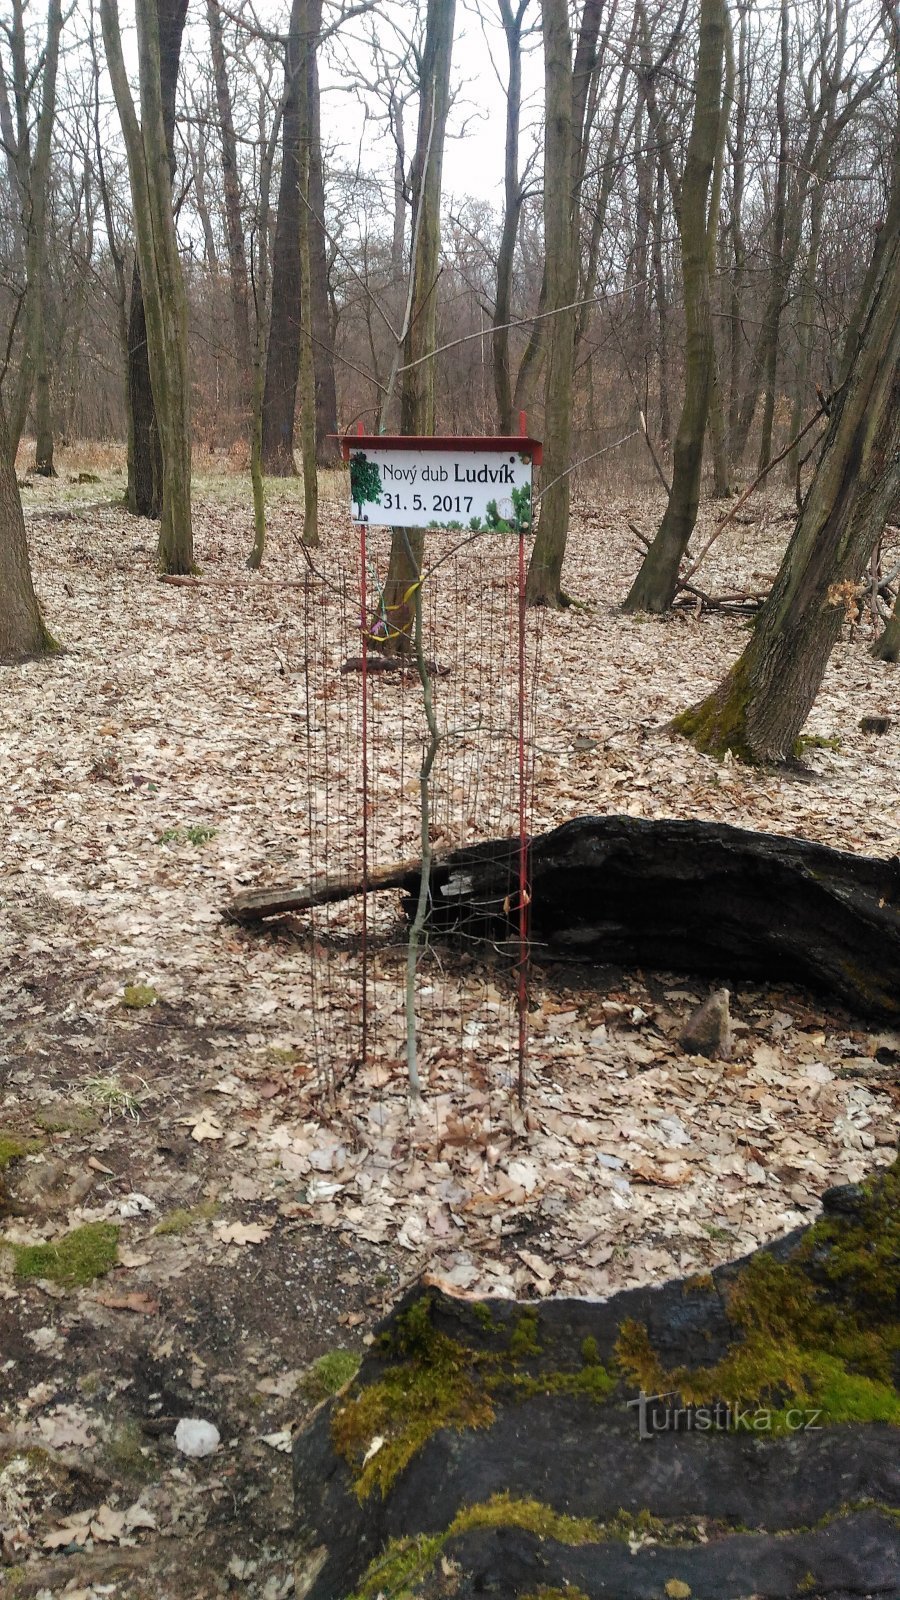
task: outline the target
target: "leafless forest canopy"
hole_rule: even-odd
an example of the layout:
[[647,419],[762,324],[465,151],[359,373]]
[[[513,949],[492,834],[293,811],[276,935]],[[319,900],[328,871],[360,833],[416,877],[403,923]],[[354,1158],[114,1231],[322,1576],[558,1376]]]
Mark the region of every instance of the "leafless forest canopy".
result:
[[[733,461],[749,473],[788,441],[834,383],[842,334],[886,213],[898,89],[886,9],[880,0],[806,0],[790,6],[737,0],[730,8],[724,72],[725,140],[711,278],[720,408]],[[639,428],[642,411],[663,472],[681,404],[685,341],[678,215],[692,113],[698,20],[693,2],[607,0],[586,72],[578,224],[573,458],[581,459]],[[177,73],[173,192],[188,301],[193,442],[242,457],[247,451],[248,350],[268,336],[279,201],[296,41],[316,6],[192,1]],[[437,426],[447,432],[491,431],[504,421],[494,365],[493,323],[508,322],[510,399],[542,430],[546,320],[538,322],[544,286],[542,9],[536,0],[474,0],[457,10],[448,149],[471,153],[472,193],[443,191],[436,342],[449,345],[436,364]],[[318,380],[334,349],[335,414],[320,416],[320,431],[376,421],[406,296],[425,10],[422,0],[359,5],[347,2],[322,13],[310,143],[310,206],[316,211],[311,308]],[[43,307],[49,424],[56,441],[125,438],[128,320],[135,242],[128,169],[94,0],[79,0],[64,16],[49,157]],[[5,0],[0,26],[0,343],[6,392],[13,395],[25,334],[29,184],[38,142],[48,14],[41,0]],[[519,137],[511,127],[508,87],[522,57],[523,86]],[[493,152],[507,179],[487,193],[481,172],[486,150]],[[636,431],[624,454],[653,473],[644,438]],[[131,9],[120,7],[128,66],[135,56]],[[33,384],[25,432],[37,433],[41,383]],[[236,333],[235,303],[244,299],[250,345]]]

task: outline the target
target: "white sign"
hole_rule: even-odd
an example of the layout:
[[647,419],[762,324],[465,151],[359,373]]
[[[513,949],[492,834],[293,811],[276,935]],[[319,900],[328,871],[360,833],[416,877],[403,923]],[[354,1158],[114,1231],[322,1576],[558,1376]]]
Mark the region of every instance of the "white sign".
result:
[[349,449],[352,521],[375,525],[475,531],[530,531],[532,520],[532,454],[518,452],[514,446],[495,451],[467,450],[462,440],[458,449],[418,450],[365,448]]

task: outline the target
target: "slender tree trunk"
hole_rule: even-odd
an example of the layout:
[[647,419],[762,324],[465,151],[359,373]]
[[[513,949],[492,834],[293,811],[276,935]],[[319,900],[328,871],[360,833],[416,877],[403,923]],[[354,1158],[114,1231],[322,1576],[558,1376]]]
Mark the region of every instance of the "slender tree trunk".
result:
[[776,99],[776,113],[779,132],[779,155],[773,224],[773,250],[772,289],[766,315],[763,368],[763,411],[757,472],[764,472],[771,458],[781,316],[786,292],[789,263],[785,263],[785,236],[788,183],[789,130],[786,99],[789,61],[788,40],[788,0],[781,0],[781,64]]
[[695,110],[680,198],[679,221],[683,268],[686,333],[685,397],[674,447],[672,488],[664,518],[625,601],[626,611],[665,612],[676,594],[679,566],[695,525],[700,493],[704,441],[713,382],[715,349],[712,332],[709,277],[708,198],[719,139],[724,136],[721,105],[725,20],[724,0],[701,0],[699,45],[695,83]]
[[153,399],[162,457],[162,487],[159,546],[160,565],[168,573],[189,573],[193,567],[190,485],[191,473],[190,390],[187,343],[187,305],[172,208],[171,167],[166,135],[162,90],[160,41],[155,0],[137,0],[140,123],[133,103],[124,61],[115,0],[101,0],[101,14],[108,66],[121,122],[129,166],[138,257],[140,261]]
[[[821,239],[824,204],[824,184],[820,181],[814,185],[810,218],[810,236],[803,272],[803,280],[799,303],[799,328],[798,332],[799,352],[795,379],[790,432],[789,437],[795,438],[803,426],[803,416],[806,405],[815,329],[815,300],[816,280]],[[792,485],[797,478],[801,447],[797,446],[786,457],[784,471],[786,481]]]
[[253,356],[251,343],[248,274],[242,214],[237,149],[231,94],[227,68],[222,17],[219,0],[207,0],[207,15],[219,127],[225,221],[229,266],[229,278],[236,361],[242,403],[249,409],[251,398]]
[[[128,404],[130,409],[128,475],[126,497],[128,508],[133,514],[155,519],[161,516],[163,465],[151,378],[142,281],[136,252],[132,281],[128,334]],[[182,39],[187,10],[187,0],[136,0],[137,7],[153,5],[158,27],[160,59],[160,87],[163,123],[171,182],[174,171],[174,140],[176,93]]]
[[673,724],[701,749],[718,755],[727,750],[748,761],[776,761],[789,757],[819,690],[827,662],[847,612],[855,606],[854,591],[900,488],[900,158],[895,159],[892,203],[848,335],[841,382],[818,466],[773,589],[757,620],[751,642],[715,692]]
[[747,62],[748,0],[739,5],[739,39],[736,77],[733,60],[734,46],[731,28],[726,29],[727,70],[736,78],[736,97],[734,143],[731,152],[732,177],[730,203],[730,231],[733,258],[730,291],[729,326],[728,427],[730,460],[736,461],[735,448],[742,388],[744,332],[742,318],[746,268],[746,251],[742,226],[746,161],[746,128],[748,113],[748,67]]
[[293,451],[296,398],[299,369],[301,308],[299,244],[300,230],[300,106],[302,95],[300,76],[306,58],[302,30],[307,0],[293,0],[288,33],[285,72],[285,94],[282,118],[282,164],[273,253],[272,294],[263,403],[263,469],[272,476],[288,477],[296,474]]
[[37,475],[49,478],[56,477],[54,462],[54,439],[51,400],[51,386],[46,333],[46,262],[37,290],[33,328],[34,388],[32,410],[35,432],[35,449],[34,470]]
[[5,409],[0,397],[0,664],[15,663],[54,651],[59,648],[48,632],[42,620],[32,581],[21,501],[16,479],[13,447],[8,428]]
[[301,436],[304,491],[304,518],[303,541],[308,546],[318,546],[317,418],[318,402],[313,339],[313,307],[311,261],[314,222],[311,211],[311,163],[313,140],[311,81],[310,61],[314,62],[321,17],[321,0],[306,0],[306,14],[304,18],[304,47],[307,58],[300,74],[301,93],[299,110],[300,130],[300,189],[299,238],[301,304],[305,312],[300,345],[299,376],[301,407]]
[[[410,435],[433,435],[435,424],[435,363],[429,357],[436,344],[436,331],[443,151],[449,110],[455,0],[428,0],[425,42],[423,50],[418,130],[412,173],[413,210],[412,227],[411,288],[402,357],[400,404],[400,433]],[[424,551],[424,532],[395,527],[383,597],[391,630],[383,645],[389,653],[409,655],[413,649],[414,597]]]
[[[337,436],[337,391],[334,351],[334,337],[329,305],[327,252],[328,244],[324,229],[325,197],[320,118],[320,96],[317,47],[312,47],[308,64],[309,158],[308,206],[305,210],[309,229],[309,298],[303,302],[309,309],[310,352],[314,364],[315,382],[315,436],[316,460],[323,466],[337,466],[342,456]],[[313,5],[317,41],[321,26],[321,0]]]
[[129,421],[126,502],[131,514],[156,520],[160,518],[163,472],[161,451],[150,374],[145,306],[137,251],[133,266],[127,337],[127,386]]
[[657,158],[656,177],[656,196],[654,218],[652,255],[658,330],[659,435],[667,447],[671,444],[672,430],[670,403],[669,306],[664,257],[666,222],[665,191],[665,170],[662,161]]
[[529,0],[520,0],[515,10],[510,0],[499,0],[508,56],[508,78],[506,96],[506,123],[504,177],[504,216],[497,262],[496,288],[493,320],[492,371],[499,433],[506,434],[514,433],[514,413],[510,361],[510,341],[508,323],[510,322],[514,257],[522,203],[522,195],[518,169],[522,84],[521,39],[523,18]]
[[545,83],[545,150],[544,217],[547,299],[550,312],[549,355],[545,386],[545,435],[540,518],[528,570],[527,600],[530,605],[558,606],[562,601],[561,578],[569,516],[572,394],[574,359],[575,311],[563,309],[574,302],[577,271],[576,240],[573,234],[573,59],[567,0],[544,0],[542,7]]
[[41,77],[41,102],[32,154],[28,116],[29,87],[25,56],[24,12],[21,4],[14,5],[10,34],[13,56],[18,128],[16,146],[17,182],[13,187],[22,203],[22,232],[24,239],[25,285],[25,315],[19,374],[9,425],[14,458],[24,428],[36,373],[39,367],[41,383],[39,426],[41,463],[46,463],[52,476],[52,434],[45,326],[46,300],[47,205],[52,137],[56,108],[56,91],[62,22],[62,0],[50,0],[47,15],[46,46],[43,55]]
[[900,662],[900,596],[898,596],[891,615],[883,632],[871,647],[871,654],[877,659],[892,663]]
[[[733,49],[730,37],[730,20],[726,4],[723,11],[726,36],[724,59],[724,89],[721,108],[721,127],[716,151],[709,211],[708,240],[710,283],[714,280],[718,264],[719,233],[727,131],[734,100],[734,70]],[[713,369],[709,416],[709,432],[713,463],[714,495],[718,498],[730,497],[732,489],[724,400],[718,347],[713,329]]]

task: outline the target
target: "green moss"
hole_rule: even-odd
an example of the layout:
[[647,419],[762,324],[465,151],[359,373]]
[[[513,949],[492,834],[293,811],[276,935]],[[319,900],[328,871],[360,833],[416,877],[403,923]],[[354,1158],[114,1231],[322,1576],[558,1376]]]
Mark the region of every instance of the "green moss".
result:
[[122,1421],[113,1425],[108,1433],[103,1453],[104,1460],[115,1476],[149,1481],[157,1476],[158,1466],[149,1454],[145,1454],[146,1442],[139,1422],[134,1417],[125,1417]]
[[687,1404],[707,1405],[718,1400],[771,1410],[771,1431],[790,1431],[789,1412],[800,1406],[820,1411],[819,1423],[882,1422],[900,1426],[900,1398],[894,1377],[900,1342],[900,1161],[859,1188],[851,1213],[827,1215],[807,1233],[786,1261],[759,1251],[738,1274],[728,1292],[728,1314],[738,1336],[720,1361],[711,1367],[664,1369],[642,1324],[627,1322],[621,1326],[616,1353],[620,1368],[648,1392],[677,1392]]
[[683,1285],[683,1293],[686,1295],[698,1293],[716,1293],[715,1280],[710,1272],[705,1272],[686,1278]]
[[302,1388],[310,1399],[320,1400],[337,1393],[357,1375],[361,1359],[357,1352],[344,1349],[337,1349],[326,1353],[314,1361],[303,1377]]
[[16,1277],[45,1279],[67,1286],[85,1285],[109,1271],[116,1261],[119,1230],[117,1225],[106,1222],[92,1222],[78,1228],[54,1243],[28,1246],[2,1241],[14,1253]]
[[746,711],[749,694],[748,674],[741,658],[730,670],[720,686],[704,700],[676,716],[670,724],[671,730],[686,737],[701,751],[721,760],[728,751],[746,764],[755,764],[756,759],[747,737]]
[[180,1235],[205,1222],[209,1221],[217,1215],[220,1208],[217,1200],[209,1200],[190,1208],[176,1208],[158,1223],[153,1229],[153,1233],[158,1236]]
[[582,1359],[586,1365],[595,1365],[599,1363],[599,1348],[596,1339],[592,1336],[588,1336],[582,1341],[581,1350]]
[[483,1302],[475,1302],[471,1308],[474,1316],[484,1330],[489,1333],[494,1331],[497,1326],[492,1312],[489,1306]]
[[843,741],[838,737],[828,737],[820,735],[801,735],[794,741],[793,752],[795,758],[800,759],[809,749],[828,749],[839,753],[843,747]]
[[522,1597],[522,1600],[589,1600],[583,1591],[572,1585],[568,1585],[563,1589],[544,1586]]
[[580,1395],[600,1403],[607,1398],[615,1388],[617,1380],[599,1363],[588,1363],[579,1371],[556,1370],[537,1374],[499,1372],[486,1376],[485,1385],[492,1393],[508,1389],[520,1399],[546,1394],[565,1394]]
[[124,987],[122,1002],[123,1006],[131,1010],[137,1010],[149,1007],[156,1003],[158,997],[156,991],[152,986],[144,984],[129,984]]
[[537,1337],[538,1327],[537,1311],[525,1307],[521,1313],[509,1338],[509,1351],[514,1360],[521,1360],[528,1356],[539,1356],[542,1350]]
[[65,1132],[90,1132],[98,1126],[99,1120],[97,1113],[86,1105],[61,1103],[48,1105],[40,1108],[34,1113],[33,1120],[44,1131],[49,1134]]
[[[430,1299],[424,1295],[397,1319],[391,1341],[394,1352],[406,1358],[386,1369],[380,1380],[365,1386],[336,1409],[331,1423],[334,1446],[354,1472],[356,1492],[361,1501],[378,1487],[384,1496],[393,1481],[434,1432],[444,1428],[463,1429],[485,1426],[493,1420],[494,1408],[475,1372],[477,1354],[435,1330],[430,1321]],[[378,1440],[383,1441],[369,1454]]]
[[[570,1547],[647,1538],[659,1544],[676,1545],[706,1540],[710,1525],[705,1518],[700,1527],[694,1524],[670,1524],[645,1512],[634,1514],[621,1511],[606,1522],[564,1514],[535,1499],[519,1499],[501,1492],[483,1503],[462,1507],[444,1533],[391,1540],[382,1553],[371,1562],[352,1600],[376,1600],[380,1594],[387,1600],[412,1600],[452,1539],[477,1529],[517,1528]],[[543,1600],[563,1596],[565,1600],[584,1600],[579,1589],[568,1586],[564,1589],[542,1588],[535,1592]]]
[[438,1536],[392,1539],[381,1554],[372,1561],[362,1579],[358,1591],[349,1600],[378,1600],[379,1595],[388,1600],[408,1600],[434,1565],[441,1551],[446,1536]]
[[[504,1350],[486,1351],[466,1346],[434,1328],[431,1316],[432,1296],[422,1295],[382,1337],[382,1349],[389,1362],[381,1376],[350,1394],[331,1416],[334,1447],[351,1468],[360,1500],[377,1488],[385,1495],[397,1476],[434,1433],[443,1428],[460,1430],[489,1425],[494,1417],[494,1400],[504,1395],[518,1402],[542,1394],[574,1394],[602,1403],[615,1388],[615,1380],[597,1360],[571,1371],[526,1372],[518,1364],[524,1356],[540,1354],[537,1313],[528,1308],[518,1320]],[[377,1440],[383,1441],[368,1455]]]
[[30,1140],[11,1135],[0,1133],[0,1173],[4,1170],[13,1162],[21,1159],[30,1154],[38,1152],[42,1147],[42,1141],[35,1139]]

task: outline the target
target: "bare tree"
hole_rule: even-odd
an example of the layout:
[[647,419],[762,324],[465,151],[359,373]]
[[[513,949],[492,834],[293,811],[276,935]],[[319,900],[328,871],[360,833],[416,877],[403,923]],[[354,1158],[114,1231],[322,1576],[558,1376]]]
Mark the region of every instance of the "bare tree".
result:
[[188,367],[186,295],[172,208],[171,172],[163,105],[160,45],[156,0],[136,0],[140,110],[139,122],[125,70],[116,0],[100,0],[106,57],[127,151],[144,308],[153,399],[162,458],[162,492],[160,514],[159,558],[163,571],[178,574],[192,571],[190,382]]
[[715,355],[710,302],[709,191],[718,148],[725,134],[721,113],[722,78],[726,24],[724,0],[701,0],[699,44],[695,83],[695,111],[678,202],[686,325],[684,402],[674,447],[674,470],[667,508],[659,529],[625,601],[625,610],[662,612],[669,607],[676,591],[679,565],[694,528],[699,501],[704,441],[713,383]]
[[842,372],[819,462],[773,589],[755,624],[752,640],[714,693],[676,719],[675,726],[702,749],[719,755],[728,750],[748,761],[775,761],[789,757],[818,692],[830,654],[848,610],[855,611],[855,589],[900,489],[900,146],[894,161],[893,198],[848,332]]

